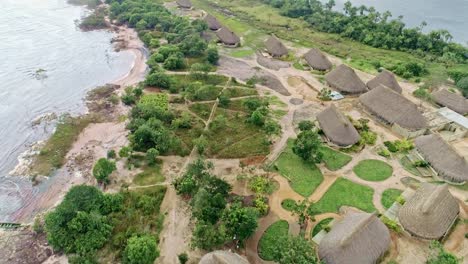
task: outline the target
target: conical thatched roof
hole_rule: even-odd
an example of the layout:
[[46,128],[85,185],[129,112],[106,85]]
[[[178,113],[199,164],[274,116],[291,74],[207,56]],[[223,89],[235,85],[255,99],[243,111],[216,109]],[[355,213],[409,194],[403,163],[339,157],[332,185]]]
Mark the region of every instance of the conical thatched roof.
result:
[[186,8],[192,8],[192,4],[190,0],[177,0],[176,2],[179,7]]
[[336,107],[333,103],[332,105],[321,112],[317,115],[317,119],[319,123],[322,130],[329,140],[335,144],[339,146],[348,146],[352,145],[356,143],[360,140],[360,136],[358,132],[348,118],[341,113]]
[[358,94],[366,92],[367,88],[363,81],[360,79],[353,69],[341,63],[337,68],[325,75],[325,78],[328,84],[333,88],[341,92],[351,94]]
[[453,93],[445,89],[442,89],[432,94],[433,98],[437,104],[447,107],[454,111],[460,113],[458,114],[464,115],[468,113],[468,99],[467,99],[460,95],[456,93]]
[[384,70],[380,73],[374,78],[367,83],[367,87],[370,89],[373,89],[379,86],[379,85],[383,85],[399,93],[402,93],[402,89],[393,73],[387,70]]
[[233,32],[225,27],[223,27],[217,31],[216,30],[216,34],[220,41],[227,45],[238,45],[240,42],[240,38]]
[[226,251],[222,251],[218,250],[220,251],[214,251],[204,255],[200,261],[199,264],[249,264],[249,262],[239,255],[231,252]]
[[427,122],[414,103],[410,101],[400,94],[384,86],[381,85],[360,96],[359,100],[370,112],[390,125],[397,124],[403,128],[414,131],[423,129],[427,126]]
[[399,221],[405,230],[413,235],[424,239],[433,240],[437,240],[443,237],[453,224],[459,213],[459,206],[456,199],[451,194],[446,185],[436,185],[427,183],[423,183],[413,196],[407,200],[403,206],[399,210]]
[[415,145],[417,149],[421,154],[431,165],[438,173],[441,178],[451,182],[460,183],[468,181],[468,161],[460,155],[446,142],[438,135],[432,133],[431,135],[421,136],[415,139]]
[[272,35],[265,41],[265,45],[268,52],[269,53],[274,57],[279,57],[284,56],[288,54],[288,50],[287,49],[284,45],[279,39]]
[[207,24],[209,29],[214,31],[219,29],[223,27],[222,26],[220,22],[213,16],[211,14],[207,14],[204,19],[204,20]]
[[378,259],[382,257],[388,249],[390,245],[390,234],[387,228],[374,214],[364,213],[349,213],[339,222],[334,225],[331,230],[320,242],[318,250],[320,260],[327,264],[371,264],[376,263]]
[[329,60],[320,50],[316,49],[311,49],[304,55],[304,59],[306,60],[310,67],[316,70],[324,71],[329,70],[332,68],[332,64]]

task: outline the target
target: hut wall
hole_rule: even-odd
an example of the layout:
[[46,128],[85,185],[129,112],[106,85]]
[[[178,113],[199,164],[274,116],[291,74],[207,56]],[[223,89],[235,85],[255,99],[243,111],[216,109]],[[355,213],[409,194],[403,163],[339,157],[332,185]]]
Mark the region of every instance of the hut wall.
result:
[[426,129],[421,129],[416,131],[412,131],[402,127],[397,124],[393,124],[392,127],[392,131],[393,131],[404,137],[409,138],[415,138],[419,136],[424,135],[426,131]]

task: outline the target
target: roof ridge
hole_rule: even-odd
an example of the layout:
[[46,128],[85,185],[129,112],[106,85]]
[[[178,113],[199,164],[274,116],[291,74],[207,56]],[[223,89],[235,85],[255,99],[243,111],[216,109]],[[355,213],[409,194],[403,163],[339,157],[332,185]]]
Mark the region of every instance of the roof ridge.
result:
[[429,214],[434,204],[439,200],[441,195],[448,189],[447,184],[442,184],[444,185],[436,186],[435,185],[435,190],[433,191],[427,199],[427,200],[422,203],[420,209],[423,213],[424,214]]
[[369,214],[359,222],[360,223],[356,225],[352,228],[350,233],[349,233],[341,239],[339,243],[340,245],[340,247],[344,247],[348,245],[352,240],[353,237],[360,231],[364,228],[372,221],[374,216],[375,216],[375,212],[370,214]]

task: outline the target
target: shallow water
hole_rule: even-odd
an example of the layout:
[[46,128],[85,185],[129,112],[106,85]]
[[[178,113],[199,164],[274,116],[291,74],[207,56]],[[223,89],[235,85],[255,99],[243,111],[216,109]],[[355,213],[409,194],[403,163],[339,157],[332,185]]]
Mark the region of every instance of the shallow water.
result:
[[[83,98],[88,90],[120,78],[130,70],[135,56],[129,52],[114,52],[110,41],[113,36],[111,32],[103,31],[81,32],[76,26],[76,21],[88,12],[84,7],[71,6],[64,0],[0,0],[0,150],[0,221],[7,219],[9,214],[22,203],[22,198],[40,190],[30,187],[28,180],[17,177],[9,177],[8,173],[16,166],[18,155],[28,149],[31,144],[50,135],[53,126],[32,126],[33,120],[41,115],[52,112],[58,115],[68,112],[75,114],[83,113],[85,110]],[[35,76],[38,69],[46,70],[39,76]],[[15,190],[21,189],[19,196]]]

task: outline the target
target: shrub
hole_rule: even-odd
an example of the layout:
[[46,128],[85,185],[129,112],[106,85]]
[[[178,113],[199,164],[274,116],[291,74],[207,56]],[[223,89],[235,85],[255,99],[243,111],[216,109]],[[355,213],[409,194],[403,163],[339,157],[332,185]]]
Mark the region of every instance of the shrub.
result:
[[421,87],[419,88],[413,92],[413,94],[415,97],[430,101],[432,100],[432,97],[430,93],[425,89]]
[[107,158],[110,159],[114,159],[116,158],[116,154],[115,150],[109,150],[107,153]]
[[319,99],[323,101],[330,101],[332,99],[331,96],[331,90],[327,88],[325,88],[321,89],[321,90],[317,96],[318,98]]
[[109,176],[112,172],[116,170],[116,163],[105,158],[100,158],[97,162],[93,168],[93,176],[98,180],[96,181],[101,182],[108,183],[109,181]]
[[156,72],[147,76],[146,81],[145,79],[145,84],[149,86],[154,86],[163,89],[168,89],[171,87],[172,81],[171,77],[161,72]]
[[159,255],[159,251],[157,250],[157,246],[156,239],[149,235],[143,235],[141,236],[134,236],[128,239],[127,245],[124,252],[124,256],[123,263],[134,264],[152,264]]
[[395,145],[393,142],[389,141],[385,141],[384,144],[386,146],[389,151],[394,153],[398,152],[398,147],[396,146]]
[[457,86],[462,92],[465,97],[468,97],[468,77],[465,77],[461,79],[457,82]]
[[399,195],[396,199],[396,203],[397,201],[400,205],[404,205],[406,201],[405,201],[404,197],[400,195],[400,197]]
[[369,131],[365,131],[361,133],[361,138],[364,140],[365,144],[372,145],[374,145],[376,142],[377,138],[377,134],[373,132]]
[[379,149],[378,155],[388,158],[392,155],[391,154],[389,150],[384,148],[383,147],[380,151]]
[[129,156],[132,151],[133,150],[129,147],[126,146],[122,147],[119,151],[119,155],[122,159],[123,158],[129,157]]
[[178,259],[180,263],[181,264],[185,264],[187,263],[189,259],[187,253],[183,252],[185,253],[182,253],[178,255]]
[[429,163],[427,161],[423,160],[417,160],[419,161],[415,161],[413,164],[413,166],[418,167],[428,167],[429,165]]
[[153,165],[156,163],[156,159],[158,155],[159,157],[159,152],[158,150],[154,148],[151,148],[147,150],[146,155],[146,159],[149,166]]
[[218,50],[215,48],[210,48],[208,49],[207,50],[207,60],[210,64],[215,65],[217,65],[219,58]]
[[403,231],[397,222],[390,219],[384,216],[382,216],[381,219],[382,222],[390,229],[396,232],[396,233],[400,233]]

